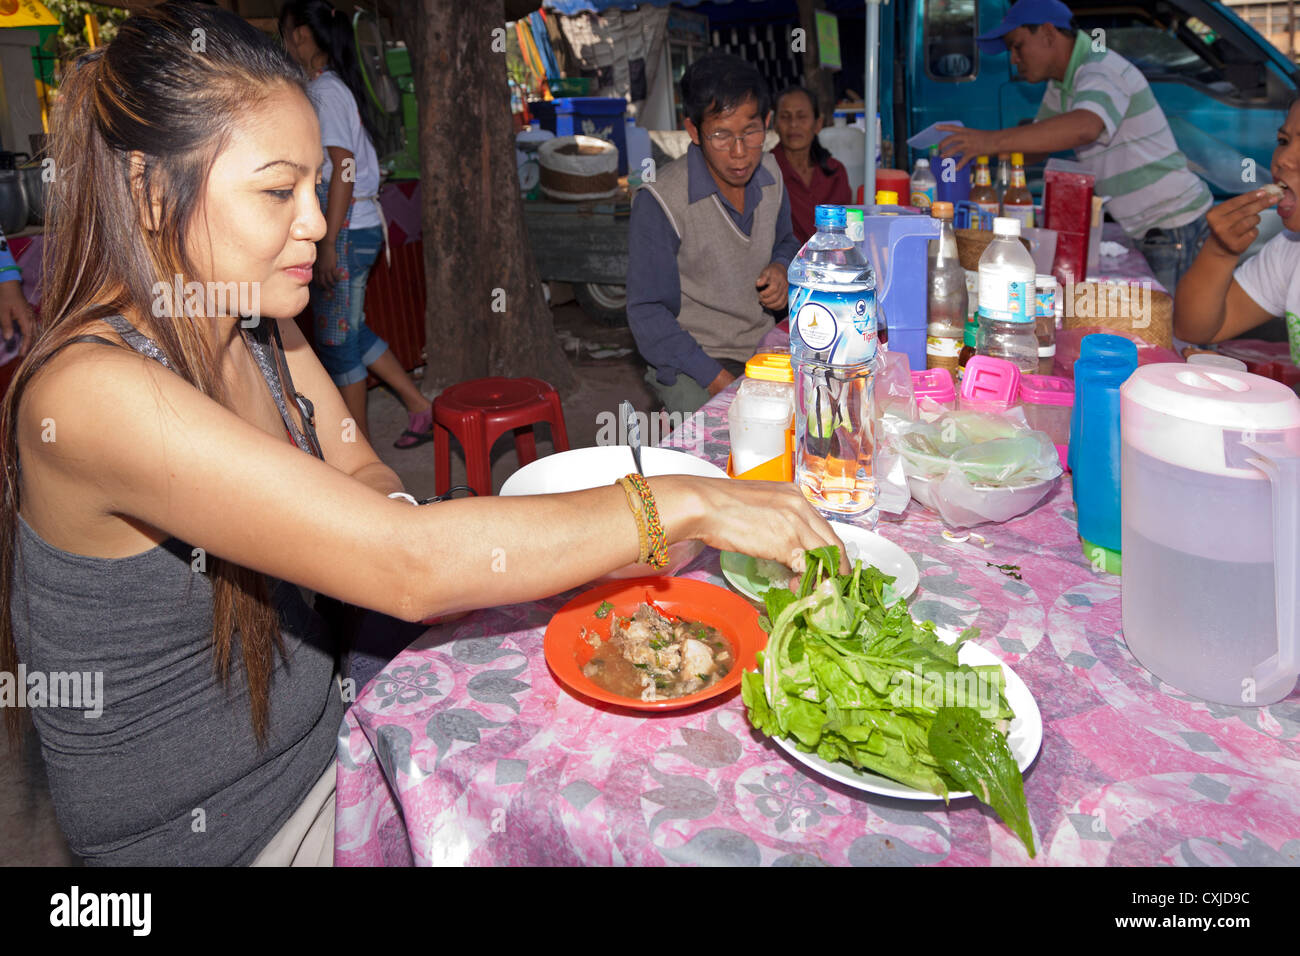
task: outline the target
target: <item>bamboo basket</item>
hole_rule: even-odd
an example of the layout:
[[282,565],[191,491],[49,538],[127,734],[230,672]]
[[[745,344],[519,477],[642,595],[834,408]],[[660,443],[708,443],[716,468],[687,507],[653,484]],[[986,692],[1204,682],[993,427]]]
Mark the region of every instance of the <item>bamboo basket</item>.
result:
[[1089,281],[1066,286],[1061,289],[1063,313],[1063,327],[1067,329],[1097,327],[1134,336],[1153,345],[1173,351],[1172,322],[1172,296],[1149,286],[1134,286],[1127,283]]
[[[978,271],[980,257],[994,237],[994,233],[990,230],[968,229],[955,229],[959,258],[963,269],[972,272]],[[1018,239],[1027,251],[1031,251],[1028,241],[1022,237]]]

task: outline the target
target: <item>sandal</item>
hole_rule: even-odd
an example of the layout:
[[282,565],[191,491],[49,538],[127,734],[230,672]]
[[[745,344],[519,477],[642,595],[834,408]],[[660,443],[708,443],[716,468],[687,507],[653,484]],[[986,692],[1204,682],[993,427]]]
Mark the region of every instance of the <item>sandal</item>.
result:
[[432,407],[428,410],[423,412],[410,414],[408,427],[394,443],[394,447],[400,449],[410,449],[426,443],[433,439],[433,418]]

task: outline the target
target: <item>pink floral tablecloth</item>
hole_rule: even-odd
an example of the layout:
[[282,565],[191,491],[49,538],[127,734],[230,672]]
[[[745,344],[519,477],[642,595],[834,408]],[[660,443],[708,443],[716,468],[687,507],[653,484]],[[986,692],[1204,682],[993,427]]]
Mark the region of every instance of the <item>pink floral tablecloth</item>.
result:
[[[592,709],[557,684],[542,657],[543,628],[572,592],[538,602],[486,610],[426,633],[371,682],[348,712],[338,743],[336,865],[535,864],[971,865],[1029,863],[1025,850],[990,810],[973,800],[913,802],[865,794],[806,771],[749,727],[739,694],[690,712],[643,717]],[[943,626],[981,628],[978,643],[1016,669],[1036,698],[1044,723],[1043,748],[1024,781],[1041,864],[1196,865],[1300,863],[1300,694],[1265,709],[1205,704],[1164,685],[1137,664],[1122,640],[1119,579],[1095,571],[1081,555],[1067,477],[1042,505],[1019,519],[975,529],[984,540],[948,541],[939,520],[913,503],[902,519],[882,521],[877,530],[912,555],[922,576],[910,610]],[[734,385],[707,404],[674,441],[720,465],[727,455],[726,416]],[[685,575],[723,585],[716,552],[707,549]],[[1015,565],[1018,579],[994,566]]]

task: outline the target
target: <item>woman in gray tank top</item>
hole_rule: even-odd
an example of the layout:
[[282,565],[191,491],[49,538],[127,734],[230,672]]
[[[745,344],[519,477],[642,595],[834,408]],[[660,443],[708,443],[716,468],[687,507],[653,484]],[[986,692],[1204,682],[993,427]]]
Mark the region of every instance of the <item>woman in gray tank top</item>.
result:
[[[319,131],[301,72],[270,39],[233,14],[197,3],[166,3],[128,19],[110,45],[85,56],[65,78],[50,141],[56,171],[48,214],[43,328],[0,407],[4,494],[0,512],[0,673],[31,680],[60,674],[59,691],[31,707],[61,827],[74,851],[96,864],[242,864],[254,861],[328,788],[343,708],[334,674],[334,651],[297,586],[410,621],[459,610],[537,599],[576,586],[682,538],[793,563],[802,549],[837,542],[830,528],[791,486],[667,476],[650,479],[634,512],[621,486],[535,498],[482,498],[411,509],[397,477],[351,427],[345,403],[292,321],[306,304],[316,244],[326,232],[314,188],[321,163]],[[20,712],[9,706],[4,713],[10,737],[18,734]]]

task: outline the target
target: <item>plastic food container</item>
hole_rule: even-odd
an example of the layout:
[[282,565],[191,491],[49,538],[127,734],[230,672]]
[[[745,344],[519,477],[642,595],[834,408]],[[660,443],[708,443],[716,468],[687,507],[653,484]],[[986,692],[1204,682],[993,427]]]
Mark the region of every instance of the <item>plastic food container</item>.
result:
[[733,478],[793,481],[794,380],[789,353],[760,353],[747,361],[745,377],[728,411],[731,450],[727,472]]
[[1046,433],[1056,447],[1063,469],[1067,466],[1071,419],[1074,401],[1073,382],[1062,377],[1042,375],[1022,375],[1020,383],[1019,398],[1031,428]]

